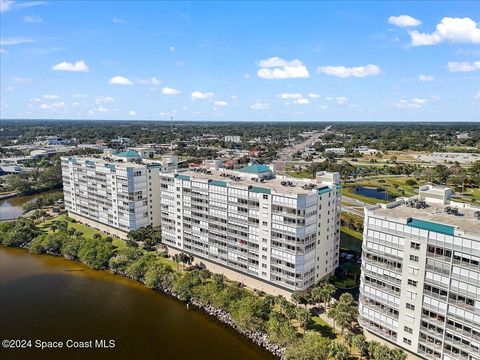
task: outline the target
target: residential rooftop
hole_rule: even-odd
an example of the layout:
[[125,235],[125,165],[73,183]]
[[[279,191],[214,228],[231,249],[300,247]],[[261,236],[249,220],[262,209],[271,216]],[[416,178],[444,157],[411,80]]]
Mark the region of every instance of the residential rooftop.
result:
[[260,173],[264,173],[269,168],[265,165],[259,165],[259,168],[250,166],[239,170],[215,169],[198,168],[194,170],[178,170],[174,173],[164,173],[163,175],[179,177],[184,180],[192,180],[209,181],[209,183],[220,186],[252,188],[259,192],[272,193],[270,192],[289,195],[310,194],[314,191],[318,191],[321,193],[331,191],[332,186],[340,187],[338,179],[338,173],[326,173],[322,172],[316,179],[301,179],[282,176],[274,176],[268,179],[261,180],[257,177],[259,173],[257,170],[261,170]]
[[98,158],[100,157],[89,157],[83,156],[79,157],[73,156],[66,156],[60,158],[63,160],[71,160],[78,163],[87,163],[89,162],[97,164],[102,164],[116,166],[126,168],[128,167],[133,168],[143,168],[146,166],[152,166],[160,163],[159,161],[145,160],[140,160],[133,162],[127,162],[116,160],[106,157]]
[[420,188],[419,194],[409,198],[397,198],[397,200],[388,204],[379,204],[367,207],[367,211],[374,214],[377,217],[383,217],[397,221],[403,221],[413,227],[431,230],[442,233],[447,235],[451,235],[459,233],[470,237],[474,236],[480,239],[480,207],[464,203],[451,201],[451,189],[447,187],[431,186]]

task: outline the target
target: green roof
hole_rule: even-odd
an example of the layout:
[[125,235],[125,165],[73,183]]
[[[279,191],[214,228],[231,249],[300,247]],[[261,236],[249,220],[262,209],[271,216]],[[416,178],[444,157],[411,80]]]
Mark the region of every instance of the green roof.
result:
[[209,183],[209,185],[224,187],[228,186],[226,185],[228,184],[224,181],[216,180],[210,180]]
[[341,189],[342,187],[342,185],[340,184],[336,184],[336,189]]
[[116,154],[116,156],[121,157],[131,158],[134,157],[139,157],[139,153],[136,151],[132,150],[128,150],[128,151],[121,152]]
[[110,164],[108,163],[104,165],[106,166],[105,167],[109,168],[110,169],[115,169],[115,165],[114,164]]
[[317,190],[319,195],[323,195],[322,194],[331,192],[332,190],[331,188],[327,186],[327,187],[318,188]]
[[454,235],[454,227],[442,224],[440,224],[423,220],[422,220],[410,218],[407,221],[407,226],[413,227],[416,228],[435,232],[440,233],[447,235]]
[[177,176],[176,174],[176,178],[186,181],[189,181],[190,180],[190,176],[178,174]]
[[249,190],[250,192],[259,193],[267,194],[271,194],[271,190],[267,188],[257,187],[256,186],[252,186]]
[[271,170],[268,166],[260,164],[255,164],[248,166],[244,167],[239,170],[240,172],[257,174],[271,171]]

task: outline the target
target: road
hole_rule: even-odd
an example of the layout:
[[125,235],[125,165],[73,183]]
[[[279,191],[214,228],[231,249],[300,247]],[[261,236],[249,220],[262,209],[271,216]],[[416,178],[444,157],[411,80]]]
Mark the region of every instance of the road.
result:
[[291,160],[294,154],[301,151],[307,147],[316,143],[318,139],[325,135],[328,131],[333,125],[326,126],[326,128],[319,132],[317,132],[304,141],[291,147],[286,148],[280,152],[280,157],[273,162],[277,171],[283,172],[285,169],[286,163]]

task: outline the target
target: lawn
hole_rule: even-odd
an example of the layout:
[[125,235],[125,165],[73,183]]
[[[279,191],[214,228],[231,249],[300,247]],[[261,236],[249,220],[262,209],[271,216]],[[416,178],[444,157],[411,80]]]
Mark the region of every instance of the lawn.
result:
[[341,228],[340,239],[340,248],[342,249],[354,251],[358,253],[361,253],[362,249],[361,250],[362,244],[362,234],[360,233],[342,226]]
[[318,316],[312,316],[311,321],[308,325],[307,330],[312,331],[314,331],[320,333],[323,337],[333,339],[336,337],[330,324],[329,324],[321,318]]
[[[78,222],[74,223],[68,221],[68,228],[72,228],[82,232],[85,238],[93,238],[94,234],[99,234],[103,236],[103,237],[107,235],[102,232],[94,229]],[[67,215],[60,215],[52,219],[46,221],[40,225],[41,228],[46,229],[49,234],[52,231],[46,226],[53,221],[62,221],[67,220]],[[121,239],[117,237],[112,236],[113,239],[112,244],[116,246],[118,249],[122,249],[126,247],[126,242]]]

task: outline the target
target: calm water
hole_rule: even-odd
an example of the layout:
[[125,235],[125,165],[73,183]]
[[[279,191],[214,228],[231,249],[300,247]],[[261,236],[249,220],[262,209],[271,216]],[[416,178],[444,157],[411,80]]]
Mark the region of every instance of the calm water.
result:
[[30,349],[0,350],[0,358],[6,359],[187,359],[270,360],[274,359],[269,353],[253,345],[249,341],[205,314],[193,310],[187,311],[184,304],[164,295],[147,289],[133,281],[115,276],[107,272],[90,270],[81,264],[60,258],[42,255],[32,255],[21,249],[0,248],[0,339],[26,339],[50,341],[113,339],[116,345],[114,349],[62,349],[46,350]]
[[388,201],[392,200],[396,197],[394,197],[382,190],[376,188],[364,187],[356,187],[355,189],[355,193],[365,196],[377,199]]
[[16,197],[0,200],[0,220],[15,219],[23,214],[23,207],[22,209],[23,204],[38,197],[38,195],[33,195],[29,196],[24,196]]

